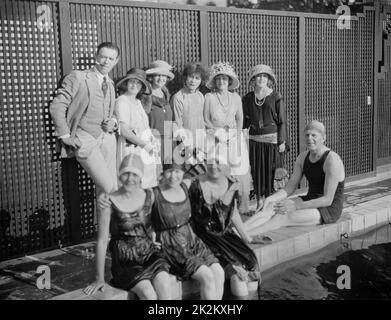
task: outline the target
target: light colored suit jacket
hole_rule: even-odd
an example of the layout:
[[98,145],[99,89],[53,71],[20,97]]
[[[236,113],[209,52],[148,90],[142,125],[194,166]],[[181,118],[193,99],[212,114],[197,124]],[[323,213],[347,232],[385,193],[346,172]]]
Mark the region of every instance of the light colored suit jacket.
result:
[[[69,133],[73,139],[76,133],[77,128],[81,118],[89,105],[90,97],[97,93],[97,90],[101,91],[101,87],[99,85],[93,67],[92,69],[80,71],[79,70],[75,70],[65,77],[52,102],[49,108],[55,127],[55,133],[58,138]],[[115,102],[115,91],[112,79],[108,79],[108,92],[110,95],[110,107],[109,118],[113,117],[114,106]],[[64,147],[63,143],[60,142],[61,148],[61,157],[73,157],[74,150]]]

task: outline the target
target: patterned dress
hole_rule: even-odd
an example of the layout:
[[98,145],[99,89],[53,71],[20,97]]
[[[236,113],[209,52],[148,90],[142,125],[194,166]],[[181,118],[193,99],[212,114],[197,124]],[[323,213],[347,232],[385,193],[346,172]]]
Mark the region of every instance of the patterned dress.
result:
[[223,197],[224,201],[220,199],[213,204],[209,204],[205,201],[199,180],[197,178],[192,184],[189,190],[189,194],[192,206],[192,220],[194,224],[194,230],[199,237],[203,240],[216,256],[225,270],[227,276],[231,276],[235,274],[246,275],[249,280],[258,280],[260,277],[259,267],[257,258],[251,248],[233,231],[231,222],[233,213],[235,199],[238,199],[238,182],[229,178],[229,186],[227,191]]
[[153,280],[156,275],[162,271],[169,271],[170,265],[165,259],[160,250],[155,247],[151,239],[148,230],[150,226],[150,216],[152,204],[152,192],[149,188],[146,192],[146,199],[143,207],[135,212],[124,212],[118,209],[112,201],[112,206],[113,210],[110,223],[110,228],[111,238],[109,248],[111,252],[112,262],[111,270],[113,278],[113,285],[125,290],[129,290],[142,280]]
[[187,279],[193,275],[201,265],[209,266],[219,261],[199,238],[194,233],[190,224],[191,208],[186,185],[182,182],[181,186],[186,194],[185,200],[173,203],[165,199],[159,187],[154,188],[155,200],[152,211],[152,225],[157,234],[158,241],[162,243],[162,247],[167,259],[170,263],[172,267],[171,272],[176,275],[181,279]]

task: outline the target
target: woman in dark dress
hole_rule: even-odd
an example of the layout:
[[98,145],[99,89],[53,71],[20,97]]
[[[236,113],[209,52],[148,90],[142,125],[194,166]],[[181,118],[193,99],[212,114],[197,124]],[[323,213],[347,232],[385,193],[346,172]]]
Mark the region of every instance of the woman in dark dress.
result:
[[151,84],[152,89],[152,93],[149,97],[144,95],[144,99],[148,99],[152,100],[148,104],[145,100],[143,105],[151,105],[150,110],[146,110],[148,114],[150,128],[154,130],[155,137],[159,139],[161,144],[161,152],[160,156],[162,160],[172,155],[173,122],[174,118],[170,102],[170,95],[166,86],[167,82],[174,79],[174,75],[171,71],[173,67],[166,62],[161,60],[156,60],[151,63],[146,71],[147,79]]
[[119,190],[109,195],[109,201],[111,205],[102,208],[99,221],[98,237],[96,247],[96,281],[84,289],[85,294],[93,294],[99,290],[103,291],[105,286],[104,273],[106,252],[110,233],[111,237],[109,245],[112,261],[111,270],[114,286],[133,292],[141,299],[155,300],[160,299],[171,299],[169,264],[162,254],[158,245],[154,240],[155,236],[151,229],[150,216],[153,199],[152,189],[143,190],[140,185],[144,169],[142,160],[139,155],[131,154],[124,157],[121,164],[119,174],[122,185]]
[[274,192],[273,185],[275,170],[281,161],[282,153],[288,151],[287,115],[284,103],[281,95],[273,89],[276,83],[276,77],[272,69],[266,65],[255,65],[250,72],[249,86],[255,89],[247,94],[243,97],[244,128],[249,129],[249,151],[251,170],[254,188],[258,202],[258,208],[262,207],[262,199]]
[[196,236],[191,227],[190,221],[191,213],[191,208],[188,193],[188,185],[190,181],[183,182],[184,169],[182,165],[173,164],[164,164],[163,178],[159,186],[154,188],[155,199],[152,211],[152,221],[153,227],[157,234],[157,239],[162,245],[162,249],[171,265],[171,273],[175,274],[182,280],[192,278],[199,282],[201,287],[201,299],[221,299],[223,294],[224,284],[224,272],[217,259],[201,240]]
[[[191,201],[193,226],[196,233],[207,245],[217,257],[224,268],[226,275],[230,278],[231,294],[238,296],[244,296],[248,294],[247,282],[252,281],[260,281],[260,272],[257,258],[252,250],[246,243],[252,243],[252,239],[248,235],[244,229],[242,221],[238,211],[237,204],[239,196],[240,183],[235,179],[225,175],[228,168],[227,163],[222,157],[215,158],[209,157],[207,163],[207,173],[198,176],[193,182],[189,190],[189,194]],[[237,230],[240,236],[234,232],[233,227]]]

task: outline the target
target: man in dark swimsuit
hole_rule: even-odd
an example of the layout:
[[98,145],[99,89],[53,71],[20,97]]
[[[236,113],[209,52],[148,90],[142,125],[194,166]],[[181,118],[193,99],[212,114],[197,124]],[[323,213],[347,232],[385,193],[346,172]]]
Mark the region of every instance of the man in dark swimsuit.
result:
[[[320,121],[313,120],[306,126],[304,131],[307,150],[301,153],[298,157],[295,164],[293,172],[285,188],[278,191],[270,196],[265,200],[263,208],[252,217],[246,221],[245,226],[250,235],[254,235],[277,229],[284,226],[307,225],[315,225],[323,223],[332,223],[338,220],[342,212],[343,202],[343,195],[345,175],[344,165],[339,155],[332,151],[324,145],[326,135],[324,126]],[[309,189],[307,195],[303,197],[288,198],[296,189],[304,174],[309,183]]]

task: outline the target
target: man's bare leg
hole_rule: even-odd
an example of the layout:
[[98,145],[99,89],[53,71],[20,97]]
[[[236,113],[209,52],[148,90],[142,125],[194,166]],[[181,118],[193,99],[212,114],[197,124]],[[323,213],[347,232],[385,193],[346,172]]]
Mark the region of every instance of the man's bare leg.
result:
[[316,209],[305,209],[301,210],[298,210],[294,212],[285,214],[276,214],[268,221],[262,225],[258,225],[258,227],[252,229],[248,232],[250,236],[261,234],[278,229],[282,227],[291,226],[300,226],[317,225],[321,223],[321,219],[319,211]]
[[267,222],[275,215],[273,207],[273,204],[271,204],[266,208],[265,208],[254,215],[247,220],[245,221],[244,225],[247,231],[247,232],[251,233],[254,229],[256,229]]

